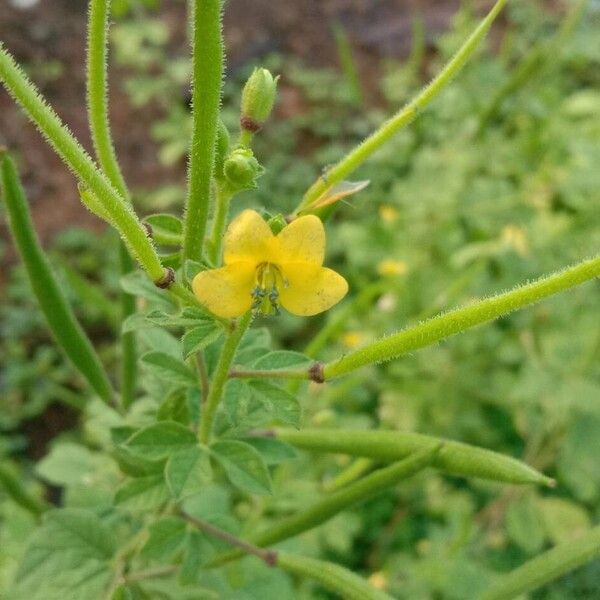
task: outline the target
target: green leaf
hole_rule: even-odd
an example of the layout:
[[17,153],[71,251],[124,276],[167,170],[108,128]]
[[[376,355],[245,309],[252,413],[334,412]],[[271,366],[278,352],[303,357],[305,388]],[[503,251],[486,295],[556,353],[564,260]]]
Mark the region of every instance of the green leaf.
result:
[[132,453],[145,459],[155,460],[167,458],[175,452],[193,446],[197,443],[196,437],[192,431],[176,422],[163,421],[146,427],[135,433],[125,444],[126,448]]
[[157,415],[157,421],[174,421],[186,426],[190,424],[191,418],[189,405],[186,390],[178,389],[169,395],[158,408]]
[[297,398],[286,390],[276,385],[264,380],[250,380],[249,385],[258,399],[265,403],[276,419],[283,424],[291,425],[295,427],[299,427],[302,413],[300,404]]
[[127,293],[147,300],[152,303],[160,305],[167,310],[173,308],[174,306],[166,292],[158,288],[145,274],[138,271],[135,271],[122,277],[120,281],[121,288]]
[[591,520],[586,510],[581,506],[572,501],[566,499],[554,497],[539,498],[537,502],[547,533],[552,542],[557,544],[571,540],[575,540],[586,533],[591,527]]
[[218,441],[211,446],[211,451],[223,468],[232,484],[247,492],[257,494],[271,494],[271,482],[268,470],[262,457],[256,449],[245,443],[238,441]]
[[137,478],[125,482],[117,491],[115,497],[115,504],[121,508],[136,512],[138,511],[143,512],[155,510],[159,508],[165,504],[169,498],[169,492],[164,482],[163,474]]
[[151,524],[149,528],[149,537],[141,552],[142,556],[150,560],[167,560],[181,547],[185,539],[186,531],[186,524],[184,520],[176,517],[165,517]]
[[203,534],[197,531],[189,531],[185,541],[184,555],[183,560],[179,574],[179,580],[182,585],[190,585],[198,582],[200,568],[205,558],[206,548],[206,543]]
[[199,493],[211,479],[212,473],[208,452],[203,448],[195,446],[179,451],[171,455],[166,465],[165,472],[165,479],[173,497],[180,500],[192,495]]
[[197,382],[194,373],[181,361],[168,354],[157,351],[152,351],[143,355],[141,359],[145,366],[154,374],[175,384],[186,386],[196,385]]
[[134,594],[129,586],[123,585],[119,585],[115,590],[109,600],[135,600]]
[[119,468],[123,473],[132,477],[144,477],[161,473],[164,469],[165,460],[148,460],[138,455],[132,454],[125,446],[118,446],[112,450],[112,456],[118,464]]
[[114,591],[111,597],[111,600],[135,600],[135,597],[129,586],[119,585]]
[[226,383],[222,404],[221,403],[222,414],[227,422],[224,426],[224,430],[241,431],[246,431],[253,428],[263,426],[271,417],[268,407],[268,403],[264,401],[255,394],[247,383],[239,379],[231,379]]
[[204,323],[187,332],[182,339],[183,358],[186,359],[191,355],[196,353],[202,350],[215,341],[220,338],[223,333],[223,329],[214,324],[214,322],[206,321]]
[[136,313],[127,318],[122,325],[122,333],[126,332],[155,326],[163,327],[182,328],[192,327],[206,323],[214,323],[203,312],[192,307],[186,307],[179,313],[174,314],[157,309],[151,311],[145,314],[140,313]]
[[36,472],[43,479],[55,485],[65,486],[89,483],[94,474],[100,470],[108,471],[111,467],[109,459],[98,453],[94,453],[82,445],[70,442],[64,442],[53,446],[49,454],[44,457],[36,466]]
[[540,551],[544,545],[545,537],[544,525],[532,494],[528,494],[511,503],[507,511],[506,518],[506,526],[509,537],[522,549],[529,554],[534,554]]
[[152,237],[158,244],[175,245],[182,245],[183,225],[180,219],[171,214],[160,214],[150,215],[143,220],[152,227]]
[[103,597],[111,577],[110,562],[115,551],[114,536],[96,515],[90,511],[70,509],[63,509],[47,513],[43,523],[31,538],[18,572],[14,590],[15,598],[26,598],[30,600],[86,600]]
[[207,269],[208,267],[197,261],[191,260],[193,259],[189,259],[184,262],[184,268],[185,274],[187,281],[191,282],[196,275],[200,272]]
[[254,362],[253,367],[256,369],[279,369],[291,367],[313,362],[310,358],[300,353],[291,351],[273,351],[264,355]]
[[277,465],[298,458],[298,455],[292,446],[278,440],[271,438],[244,438],[242,441],[252,446],[261,454],[267,465]]

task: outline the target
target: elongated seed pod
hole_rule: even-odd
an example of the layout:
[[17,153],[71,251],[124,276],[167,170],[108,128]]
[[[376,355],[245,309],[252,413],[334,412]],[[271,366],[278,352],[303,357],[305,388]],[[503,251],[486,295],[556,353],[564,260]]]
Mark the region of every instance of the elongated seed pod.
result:
[[479,599],[481,600],[509,600],[540,587],[553,580],[585,564],[600,555],[600,526],[596,526],[583,536],[563,543],[536,557],[504,576],[490,586]]
[[328,590],[338,595],[345,600],[393,600],[391,596],[373,587],[364,579],[352,572],[336,564],[321,560],[279,552],[276,565],[286,571],[296,575],[312,579],[320,583]]
[[431,464],[441,470],[449,473],[519,484],[539,484],[554,486],[554,481],[525,464],[513,458],[475,446],[416,433],[388,431],[346,431],[319,429],[297,431],[280,428],[275,434],[278,439],[285,441],[299,448],[316,451],[348,454],[354,456],[362,456],[387,461],[399,460],[413,452],[437,446],[442,442],[443,446]]
[[7,209],[8,223],[17,248],[25,266],[33,291],[50,329],[59,345],[74,365],[101,399],[109,404],[113,401],[114,395],[111,384],[101,363],[89,339],[76,319],[58,283],[34,230],[24,193],[13,161],[6,155],[0,155],[1,185],[3,198]]
[[325,497],[307,509],[272,525],[265,531],[250,537],[248,541],[259,546],[268,546],[318,526],[342,511],[373,497],[396,484],[400,481],[410,477],[429,465],[441,449],[442,444],[437,444],[417,451],[399,462],[378,470],[338,491]]

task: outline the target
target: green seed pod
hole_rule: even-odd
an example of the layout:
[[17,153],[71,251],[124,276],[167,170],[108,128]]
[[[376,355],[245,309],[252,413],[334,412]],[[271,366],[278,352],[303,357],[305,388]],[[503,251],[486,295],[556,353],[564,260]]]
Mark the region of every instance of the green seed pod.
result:
[[215,157],[214,176],[220,180],[224,178],[224,163],[228,154],[230,145],[230,137],[229,132],[221,119],[218,122],[217,135],[215,149]]
[[231,191],[235,192],[247,189],[255,189],[257,186],[256,180],[262,175],[263,169],[254,156],[251,150],[247,148],[236,148],[225,161],[223,167],[223,171],[225,179]]
[[0,152],[0,186],[8,220],[8,225],[17,249],[22,259],[35,296],[57,343],[62,349],[99,397],[108,404],[113,404],[114,394],[111,383],[93,346],[77,320],[42,248],[35,232],[22,186],[14,162],[7,156]]
[[553,486],[554,481],[525,464],[513,458],[485,449],[450,440],[445,440],[411,432],[389,431],[347,431],[319,429],[296,431],[285,429],[277,429],[275,437],[298,448],[320,452],[345,453],[354,456],[361,456],[383,461],[396,461],[416,451],[434,447],[443,441],[443,446],[432,462],[432,466],[449,473],[517,484],[537,484]]
[[303,577],[307,577],[321,584],[324,588],[338,596],[347,600],[394,600],[391,596],[369,584],[366,580],[349,570],[331,562],[286,553],[278,551],[276,565],[287,572]]
[[276,92],[278,77],[274,78],[268,70],[263,68],[256,68],[246,83],[242,92],[241,109],[241,115],[240,122],[242,129],[254,133],[261,129],[264,123],[268,118],[272,110],[276,96]]

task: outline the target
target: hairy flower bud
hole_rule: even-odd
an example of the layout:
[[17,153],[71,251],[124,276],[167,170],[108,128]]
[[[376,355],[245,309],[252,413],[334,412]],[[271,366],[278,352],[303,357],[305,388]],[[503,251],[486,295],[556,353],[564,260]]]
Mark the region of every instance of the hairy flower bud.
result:
[[246,189],[253,189],[257,187],[256,180],[263,174],[263,169],[254,156],[251,150],[247,148],[236,148],[225,161],[223,167],[224,176],[228,184],[232,191],[240,191]]
[[263,68],[256,68],[246,83],[242,92],[240,124],[243,130],[254,133],[260,129],[271,113],[275,100],[278,77],[274,78],[268,70]]

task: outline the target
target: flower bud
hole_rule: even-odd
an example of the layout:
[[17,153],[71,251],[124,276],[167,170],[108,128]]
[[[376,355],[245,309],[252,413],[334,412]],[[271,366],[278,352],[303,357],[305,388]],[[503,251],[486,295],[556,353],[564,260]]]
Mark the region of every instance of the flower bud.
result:
[[246,83],[242,92],[240,124],[243,130],[254,133],[260,130],[272,111],[276,95],[277,82],[279,77],[274,78],[268,70],[263,68],[256,68]]
[[223,167],[224,176],[228,184],[232,191],[238,191],[246,189],[252,189],[257,188],[256,179],[261,176],[264,170],[254,156],[251,150],[247,148],[236,148],[225,161]]

